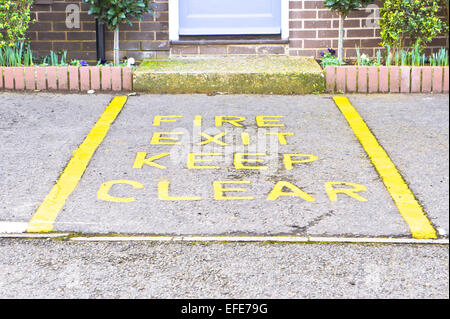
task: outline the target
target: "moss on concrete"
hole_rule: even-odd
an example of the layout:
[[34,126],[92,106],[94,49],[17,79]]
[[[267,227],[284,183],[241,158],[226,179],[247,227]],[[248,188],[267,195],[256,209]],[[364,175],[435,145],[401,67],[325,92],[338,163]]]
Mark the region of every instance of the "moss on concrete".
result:
[[257,94],[303,94],[323,92],[325,88],[325,78],[322,70],[314,59],[306,58],[272,57],[262,58],[212,58],[182,59],[184,58],[161,60],[145,60],[134,73],[134,90],[151,93],[207,93],[224,92],[240,94],[252,93]]

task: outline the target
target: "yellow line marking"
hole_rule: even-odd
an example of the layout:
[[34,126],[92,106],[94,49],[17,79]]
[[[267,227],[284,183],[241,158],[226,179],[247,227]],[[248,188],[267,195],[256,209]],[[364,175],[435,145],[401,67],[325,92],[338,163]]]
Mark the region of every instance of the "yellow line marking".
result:
[[120,96],[114,98],[105,110],[99,119],[81,144],[74,153],[58,180],[28,223],[27,232],[33,232],[42,233],[52,231],[54,221],[63,207],[67,198],[74,190],[85,171],[90,160],[94,153],[105,137],[111,125],[123,107],[127,100],[127,96]]
[[426,239],[437,238],[436,232],[428,218],[412,192],[385,151],[378,142],[364,121],[346,97],[341,96],[333,98],[336,104],[344,116],[375,167],[394,202],[403,218],[407,223],[414,238]]

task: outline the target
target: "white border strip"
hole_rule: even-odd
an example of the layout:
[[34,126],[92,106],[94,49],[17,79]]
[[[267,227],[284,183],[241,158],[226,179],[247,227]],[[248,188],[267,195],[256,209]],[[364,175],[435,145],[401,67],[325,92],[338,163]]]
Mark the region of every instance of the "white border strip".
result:
[[[174,41],[179,40],[179,0],[168,0],[169,29],[169,40]],[[289,39],[289,0],[281,0],[281,38],[285,40]]]
[[30,238],[34,239],[39,238],[55,238],[66,237],[70,235],[69,233],[19,233],[0,233],[0,238]]
[[289,40],[289,31],[290,33],[289,26],[289,0],[281,0],[281,38],[285,40]]
[[105,237],[99,236],[94,236],[92,237],[74,237],[70,238],[71,241],[90,242],[111,242],[134,241],[165,242],[254,242],[307,243],[373,243],[396,244],[432,244],[449,245],[449,239],[425,239],[403,238],[353,238],[331,237],[310,237],[288,236],[109,236]]
[[0,234],[9,233],[22,233],[26,231],[28,224],[27,222],[16,222],[0,221]]
[[169,28],[169,40],[174,41],[179,40],[179,1],[177,0],[169,0],[168,2]]

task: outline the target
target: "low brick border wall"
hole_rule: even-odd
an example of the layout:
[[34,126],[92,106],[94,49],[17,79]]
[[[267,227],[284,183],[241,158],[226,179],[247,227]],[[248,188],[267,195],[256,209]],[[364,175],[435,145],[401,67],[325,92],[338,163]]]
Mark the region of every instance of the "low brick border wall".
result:
[[36,90],[51,91],[70,91],[75,92],[92,90],[99,91],[129,91],[133,89],[132,67],[86,66],[87,67],[70,66],[48,66],[44,67],[34,66],[30,67],[0,67],[0,89],[20,91],[32,91]]
[[449,67],[434,67],[426,66],[422,67],[400,66],[326,66],[325,70],[326,80],[326,88],[327,92],[361,93],[449,93]]

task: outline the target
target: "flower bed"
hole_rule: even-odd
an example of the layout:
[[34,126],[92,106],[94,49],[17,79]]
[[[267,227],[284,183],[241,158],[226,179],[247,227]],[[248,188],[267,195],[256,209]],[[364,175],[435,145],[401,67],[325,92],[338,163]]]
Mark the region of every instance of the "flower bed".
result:
[[325,66],[326,82],[326,92],[361,93],[449,93],[449,67],[413,66]]
[[13,90],[23,90],[32,91],[36,90],[61,91],[70,91],[75,92],[92,90],[97,91],[129,91],[133,89],[132,67],[108,66],[44,66],[32,66],[30,67],[0,67],[0,89]]

